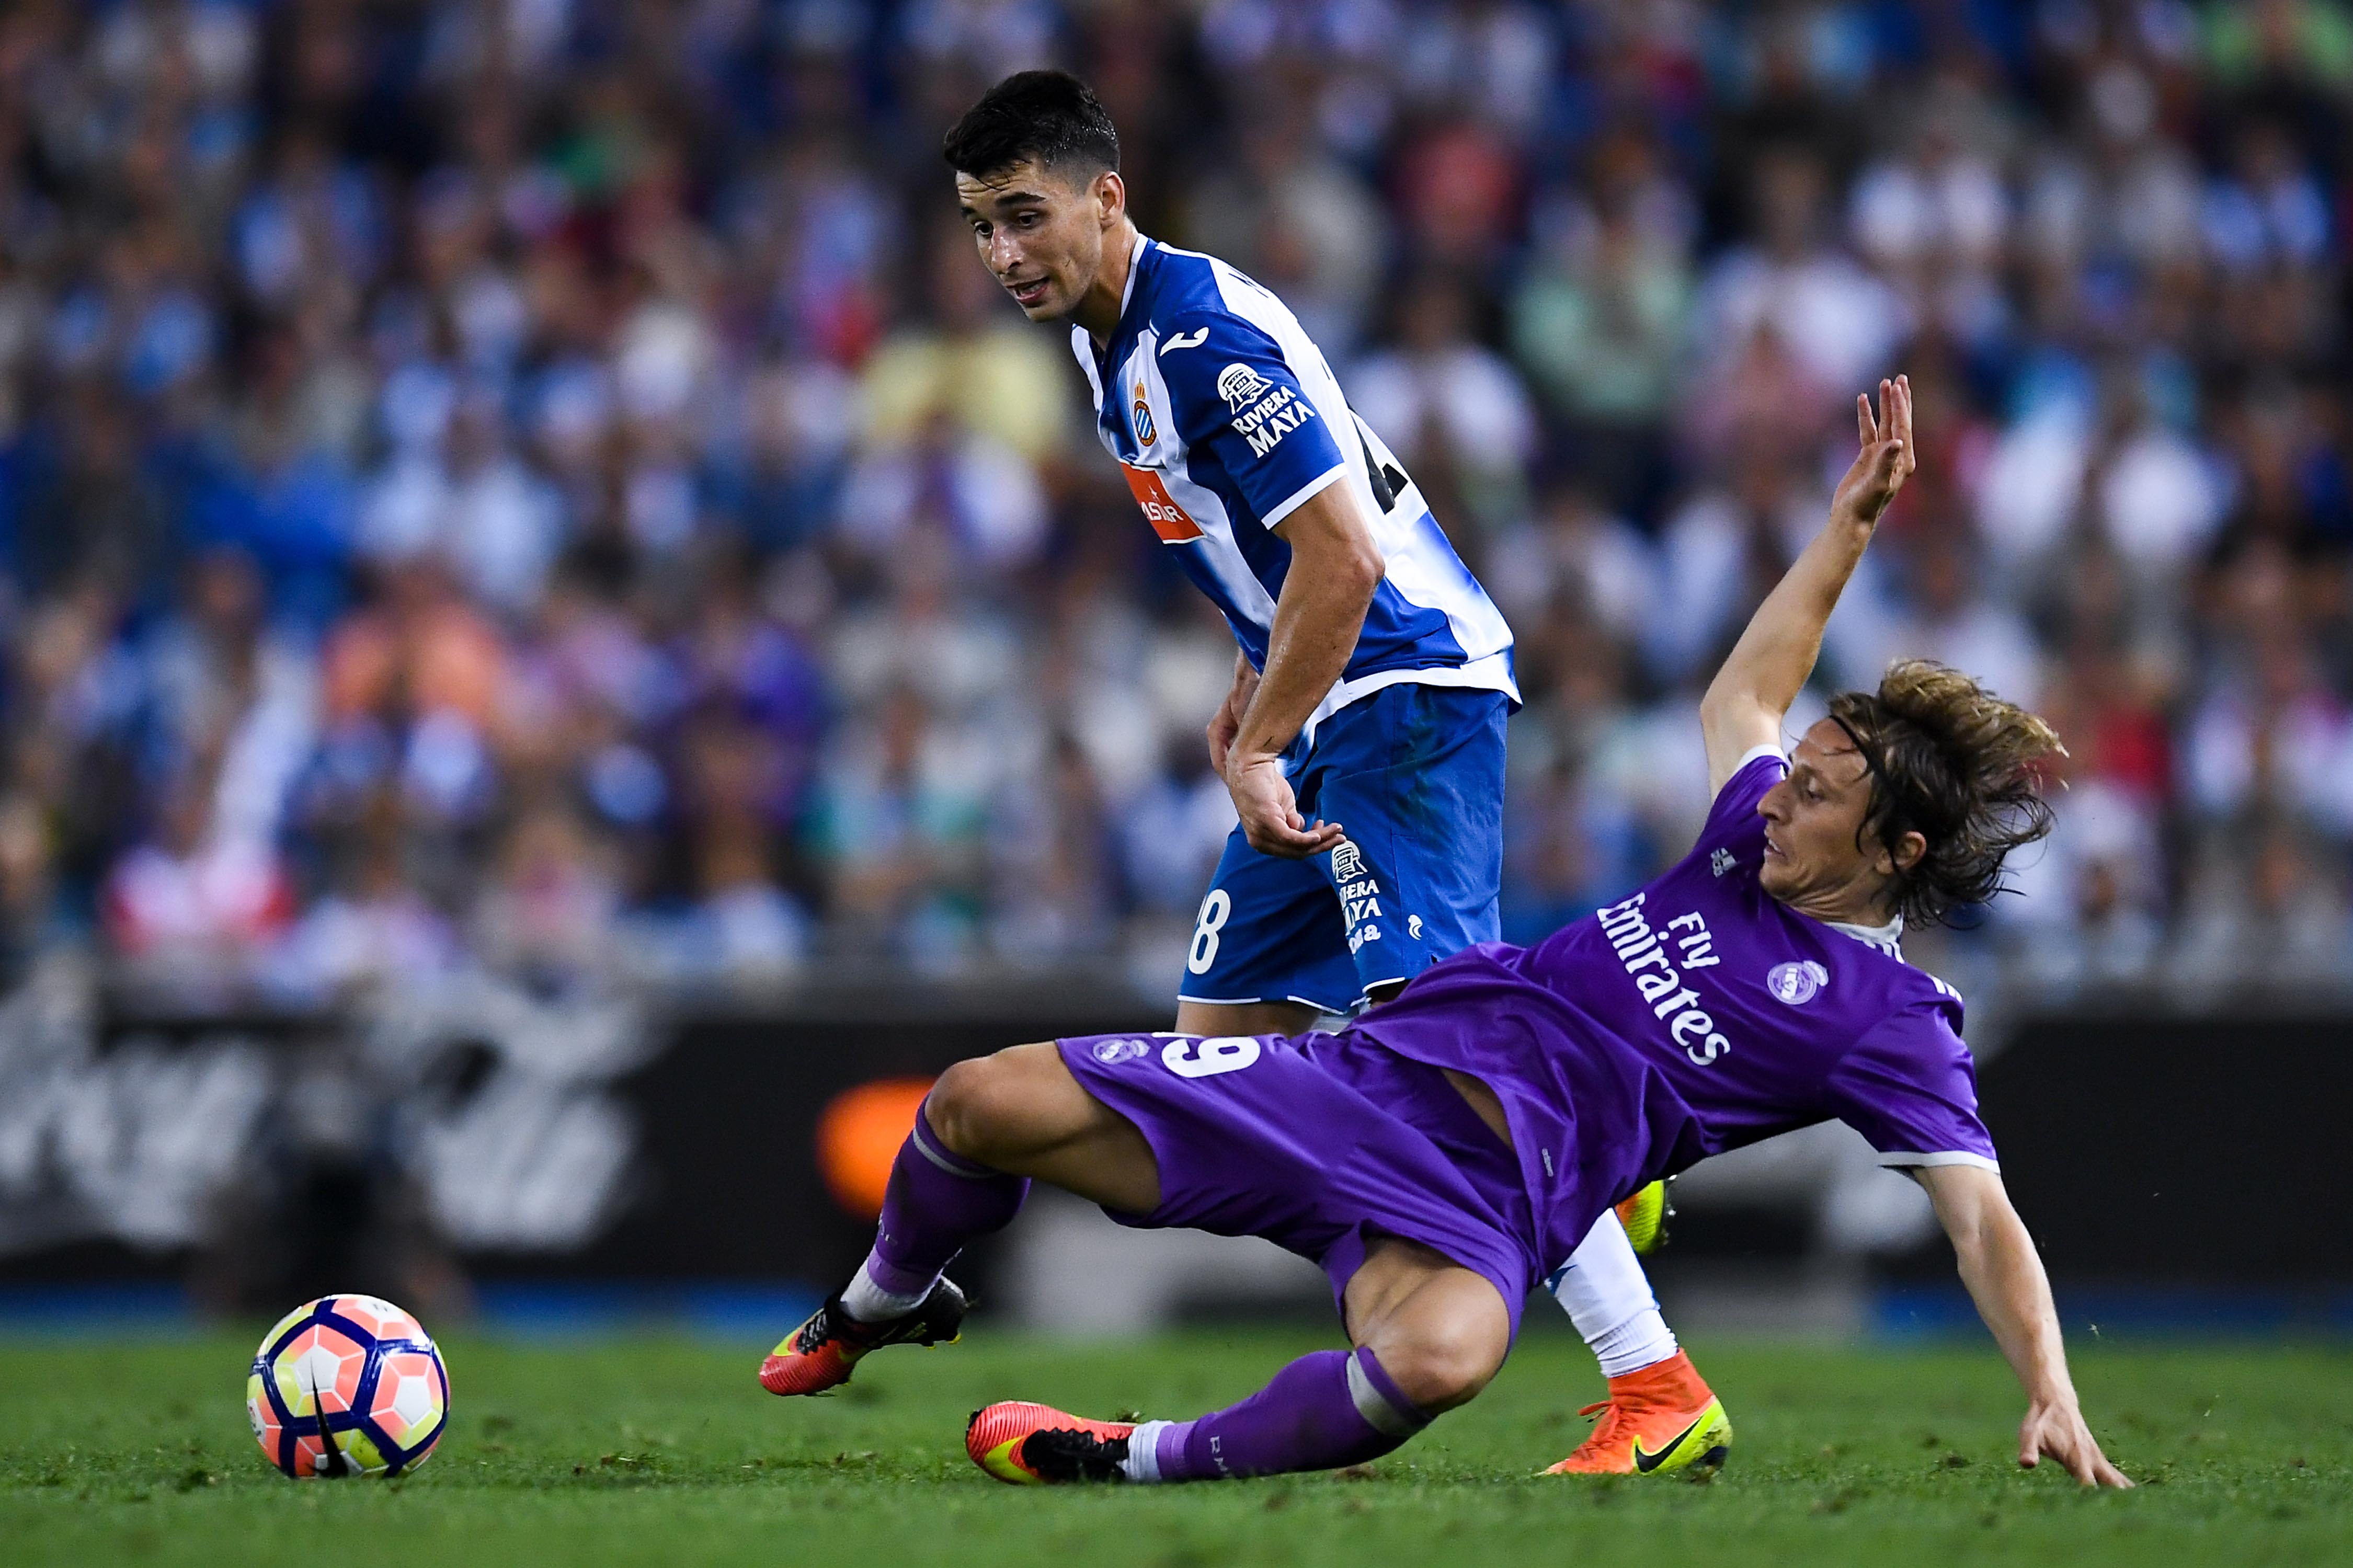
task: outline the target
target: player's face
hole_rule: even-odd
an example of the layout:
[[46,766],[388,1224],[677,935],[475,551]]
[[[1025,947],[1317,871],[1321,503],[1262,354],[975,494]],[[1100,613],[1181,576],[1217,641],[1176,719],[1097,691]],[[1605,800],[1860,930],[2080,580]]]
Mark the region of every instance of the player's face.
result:
[[955,178],[961,211],[973,233],[984,263],[1032,321],[1060,321],[1074,312],[1102,268],[1107,234],[1124,212],[1124,190],[1115,174],[1104,173],[1079,183],[1025,160],[983,177],[959,173]]
[[1872,919],[1892,874],[1884,849],[1860,836],[1870,798],[1869,771],[1862,756],[1837,723],[1824,718],[1810,728],[1791,753],[1789,773],[1764,795],[1757,807],[1766,823],[1766,847],[1758,881],[1765,891],[1784,902],[1816,910],[1839,910],[1859,921]]

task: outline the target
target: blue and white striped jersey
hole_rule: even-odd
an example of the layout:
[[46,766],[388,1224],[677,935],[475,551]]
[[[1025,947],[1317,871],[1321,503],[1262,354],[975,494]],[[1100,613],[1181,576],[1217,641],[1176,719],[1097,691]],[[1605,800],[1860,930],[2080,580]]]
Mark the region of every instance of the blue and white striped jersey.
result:
[[1302,504],[1335,482],[1349,485],[1388,564],[1345,672],[1305,726],[1309,738],[1321,718],[1382,687],[1409,682],[1500,690],[1516,701],[1508,625],[1456,553],[1393,453],[1350,409],[1331,368],[1288,308],[1269,290],[1216,258],[1139,240],[1116,330],[1101,355],[1084,328],[1072,327],[1072,346],[1095,394],[1098,435],[1117,460],[1154,532],[1179,553],[1182,568],[1221,609],[1250,662],[1261,669],[1292,550],[1272,530]]

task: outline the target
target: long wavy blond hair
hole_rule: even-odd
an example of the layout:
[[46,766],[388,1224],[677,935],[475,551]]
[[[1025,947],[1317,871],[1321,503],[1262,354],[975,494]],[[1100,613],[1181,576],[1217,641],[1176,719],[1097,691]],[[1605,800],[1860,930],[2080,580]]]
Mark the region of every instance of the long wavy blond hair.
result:
[[2065,752],[2055,731],[2044,720],[1994,694],[1961,672],[1927,659],[1909,659],[1892,663],[1875,692],[1841,692],[1830,703],[1830,713],[1862,753],[1872,779],[1872,794],[1859,834],[1893,847],[1907,831],[1919,831],[1927,846],[1918,860],[1896,872],[1896,906],[1909,924],[1934,925],[1959,906],[1987,902],[2003,889],[2003,867],[2008,854],[2049,834],[2053,812],[2043,793],[2042,761]]

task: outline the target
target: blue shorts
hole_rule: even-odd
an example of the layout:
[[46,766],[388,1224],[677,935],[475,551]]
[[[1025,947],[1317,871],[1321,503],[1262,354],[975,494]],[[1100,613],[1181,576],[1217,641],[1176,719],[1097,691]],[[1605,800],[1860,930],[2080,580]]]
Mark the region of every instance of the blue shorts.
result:
[[1349,1032],[1285,1037],[1103,1036],[1060,1039],[1059,1053],[1083,1090],[1137,1127],[1155,1154],[1160,1180],[1161,1205],[1146,1216],[1104,1211],[1122,1225],[1261,1237],[1322,1266],[1345,1317],[1345,1291],[1373,1238],[1390,1235],[1420,1243],[1489,1279],[1504,1299],[1514,1337],[1527,1295],[1539,1276],[1529,1204],[1514,1158],[1439,1072]]
[[1330,1013],[1349,1014],[1373,987],[1410,979],[1435,962],[1478,942],[1498,940],[1507,695],[1490,690],[1401,684],[1385,688],[1332,714],[1319,727],[1313,745],[1285,755],[1286,771],[1303,819],[1338,822],[1348,837],[1335,850],[1299,861],[1261,855],[1234,829],[1199,910],[1179,986],[1179,1000],[1202,1003],[1300,1002]]

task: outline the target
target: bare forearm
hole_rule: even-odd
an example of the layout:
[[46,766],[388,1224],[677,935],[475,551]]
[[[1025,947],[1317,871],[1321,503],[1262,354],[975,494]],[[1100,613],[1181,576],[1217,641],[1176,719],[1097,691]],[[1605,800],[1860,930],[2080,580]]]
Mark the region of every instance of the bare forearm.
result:
[[1874,415],[1869,396],[1857,398],[1859,454],[1833,497],[1829,521],[1761,605],[1702,700],[1702,718],[1713,787],[1721,787],[1739,757],[1754,746],[1776,742],[1783,718],[1812,673],[1827,623],[1872,538],[1878,520],[1914,468],[1909,382],[1901,377],[1880,383],[1880,413]]
[[1243,758],[1272,756],[1287,747],[1345,668],[1386,565],[1345,486],[1335,481],[1303,503],[1274,531],[1291,549],[1291,559],[1276,605],[1262,674],[1240,722],[1233,751]]
[[2055,1306],[2045,1272],[2027,1230],[2013,1211],[1989,1215],[1974,1237],[1955,1239],[1960,1275],[2001,1351],[2031,1398],[2066,1397],[2072,1390]]
[[2031,1469],[2046,1456],[2057,1459],[2084,1485],[2131,1486],[2130,1480],[2105,1458],[2084,1417],[2069,1373],[2048,1280],[2030,1235],[2010,1203],[1997,1172],[1968,1163],[1916,1168],[1912,1173],[1926,1191],[1957,1254],[1960,1275],[2029,1399],[2020,1431],[2019,1463]]
[[1234,747],[1247,754],[1273,754],[1285,749],[1346,668],[1368,608],[1377,573],[1303,569],[1307,563],[1295,560],[1278,599],[1265,666],[1241,721]]
[[1836,511],[1759,607],[1708,689],[1704,701],[1712,708],[1734,702],[1751,702],[1777,716],[1787,711],[1809,679],[1818,658],[1824,629],[1872,538],[1874,525]]
[[[1345,830],[1339,823],[1304,819],[1280,758],[1345,668],[1385,566],[1345,486],[1335,482],[1303,503],[1274,530],[1293,552],[1270,630],[1268,653],[1254,691],[1239,676],[1227,703],[1245,702],[1220,767],[1248,843],[1261,853],[1295,860],[1332,849]],[[1218,755],[1218,724],[1212,724],[1212,755]]]

